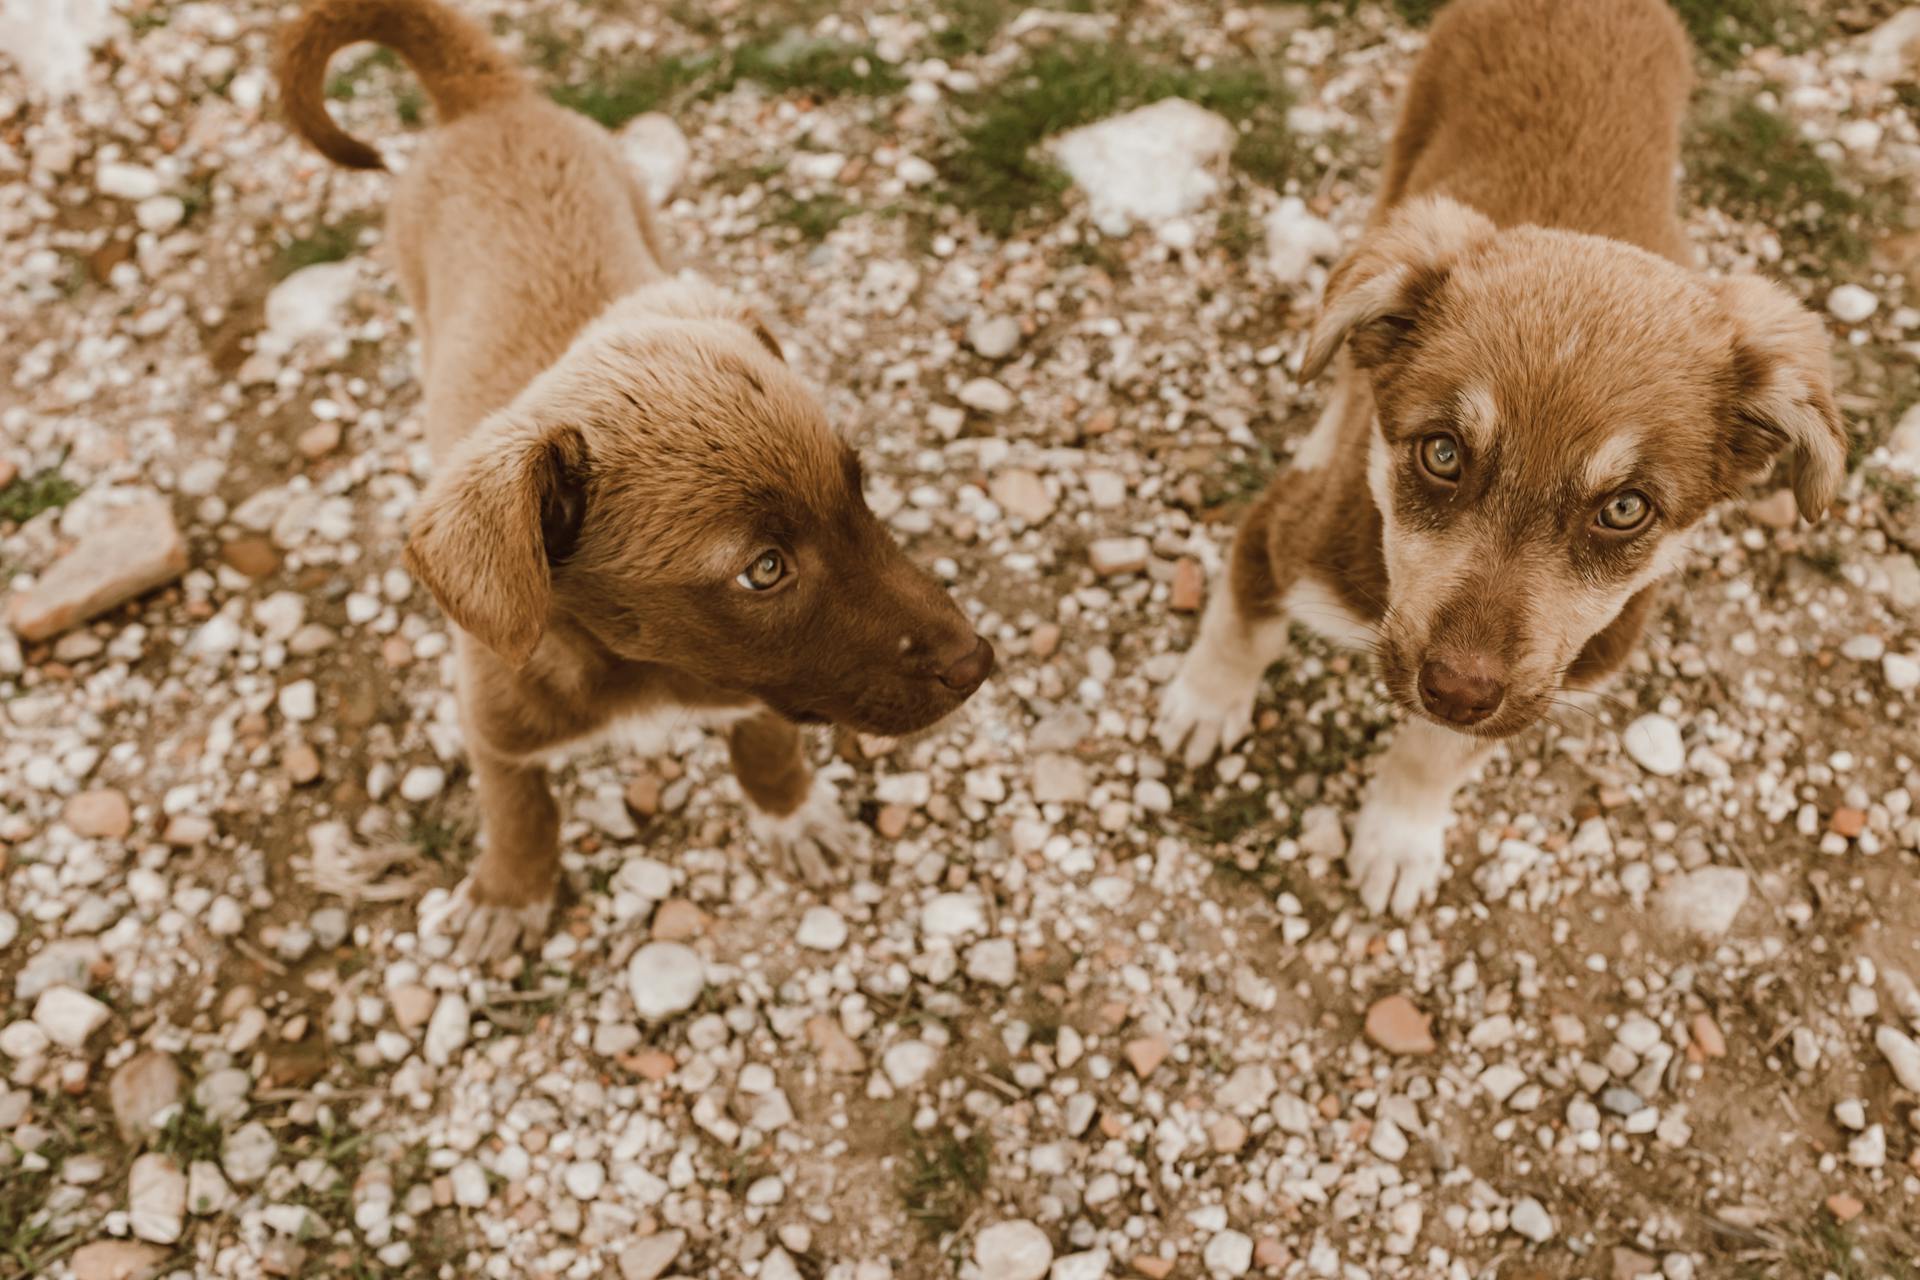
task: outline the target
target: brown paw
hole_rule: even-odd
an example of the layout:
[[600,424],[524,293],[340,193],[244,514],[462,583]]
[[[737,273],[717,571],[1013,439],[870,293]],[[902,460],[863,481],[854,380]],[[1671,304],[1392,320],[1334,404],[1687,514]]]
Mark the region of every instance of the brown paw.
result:
[[519,951],[536,952],[545,940],[554,904],[552,896],[519,906],[488,902],[471,875],[451,892],[436,888],[424,896],[420,908],[420,931],[424,937],[451,938],[454,957],[470,963],[486,965]]
[[751,829],[760,846],[772,854],[781,873],[799,878],[814,889],[826,889],[846,879],[841,864],[865,850],[867,830],[842,810],[836,789],[830,781],[817,777],[806,800],[792,812],[778,816],[755,812],[751,819]]

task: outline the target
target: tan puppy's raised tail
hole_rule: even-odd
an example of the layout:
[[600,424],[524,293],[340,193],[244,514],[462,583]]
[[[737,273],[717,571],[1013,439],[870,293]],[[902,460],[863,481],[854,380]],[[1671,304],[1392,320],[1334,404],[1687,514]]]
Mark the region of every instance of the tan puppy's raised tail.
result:
[[325,70],[334,53],[348,45],[368,40],[395,50],[422,82],[442,125],[495,101],[531,91],[521,70],[503,56],[483,28],[435,0],[317,0],[282,31],[276,56],[276,73],[286,114],[294,128],[316,149],[337,163],[352,168],[377,169],[385,167],[378,150],[342,131],[325,108]]

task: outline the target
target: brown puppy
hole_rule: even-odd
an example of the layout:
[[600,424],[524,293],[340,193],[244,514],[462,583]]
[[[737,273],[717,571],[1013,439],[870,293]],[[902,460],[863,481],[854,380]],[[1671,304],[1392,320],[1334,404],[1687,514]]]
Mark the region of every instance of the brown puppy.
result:
[[885,735],[917,731],[956,709],[991,672],[993,651],[935,582],[903,556],[863,499],[860,467],[761,325],[710,286],[667,278],[646,195],[607,132],[537,95],[478,28],[433,0],[320,0],[283,33],[279,69],[285,107],[296,128],[323,153],[345,165],[379,167],[378,153],[341,132],[326,113],[321,90],[330,55],[351,42],[370,39],[394,48],[421,77],[441,124],[395,185],[388,239],[422,334],[426,427],[437,473],[416,511],[405,560],[458,628],[458,696],[479,793],[485,848],[467,881],[429,916],[471,956],[493,956],[543,935],[558,880],[558,814],[545,777],[548,757],[616,726],[697,721],[727,727],[738,782],[757,811],[756,830],[816,881],[857,832],[827,786],[815,784],[797,723],[830,721]]
[[1431,898],[1442,875],[1452,797],[1497,740],[1524,730],[1557,702],[1611,674],[1637,638],[1657,581],[1682,559],[1687,530],[1783,458],[1804,516],[1819,517],[1842,479],[1847,440],[1833,401],[1824,329],[1783,290],[1755,278],[1710,280],[1695,273],[1675,214],[1677,139],[1690,81],[1688,44],[1676,17],[1658,0],[1455,0],[1440,13],[1408,89],[1380,201],[1365,237],[1331,275],[1301,373],[1310,379],[1347,349],[1325,416],[1248,515],[1190,653],[1164,697],[1157,733],[1164,748],[1195,766],[1248,733],[1260,676],[1283,652],[1289,620],[1376,653],[1383,681],[1409,716],[1382,759],[1354,829],[1347,861],[1367,908],[1406,914]]

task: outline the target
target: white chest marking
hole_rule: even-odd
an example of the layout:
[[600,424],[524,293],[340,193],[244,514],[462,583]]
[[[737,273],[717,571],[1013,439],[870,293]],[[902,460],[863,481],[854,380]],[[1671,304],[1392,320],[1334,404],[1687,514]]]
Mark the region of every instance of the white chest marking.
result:
[[613,721],[594,733],[558,746],[546,756],[549,767],[558,767],[605,745],[634,756],[651,757],[667,754],[676,735],[687,729],[725,730],[765,709],[757,704],[727,708],[693,708],[669,704]]

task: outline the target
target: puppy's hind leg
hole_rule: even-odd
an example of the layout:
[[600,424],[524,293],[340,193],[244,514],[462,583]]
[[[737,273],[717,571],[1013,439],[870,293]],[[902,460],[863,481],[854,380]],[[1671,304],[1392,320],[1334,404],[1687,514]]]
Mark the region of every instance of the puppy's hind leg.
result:
[[729,734],[729,748],[736,776],[753,809],[750,825],[757,841],[775,856],[784,872],[795,874],[817,889],[838,881],[837,861],[856,852],[864,842],[865,830],[843,811],[834,784],[812,771],[799,727],[771,710],[763,710],[735,724]]
[[1274,589],[1267,544],[1267,500],[1261,500],[1236,536],[1228,572],[1212,588],[1193,644],[1176,675],[1163,692],[1154,733],[1167,755],[1180,754],[1189,768],[1197,768],[1219,752],[1229,751],[1251,732],[1254,704],[1264,672],[1285,653],[1289,623]]
[[1446,837],[1453,820],[1452,801],[1457,789],[1472,778],[1491,750],[1489,743],[1420,720],[1403,722],[1379,761],[1356,822],[1346,858],[1350,875],[1368,911],[1405,917],[1433,899],[1446,867]]

